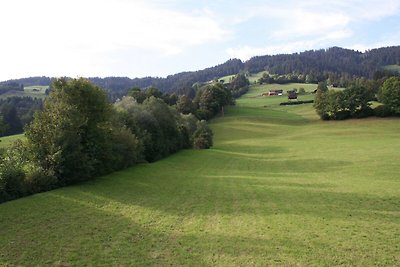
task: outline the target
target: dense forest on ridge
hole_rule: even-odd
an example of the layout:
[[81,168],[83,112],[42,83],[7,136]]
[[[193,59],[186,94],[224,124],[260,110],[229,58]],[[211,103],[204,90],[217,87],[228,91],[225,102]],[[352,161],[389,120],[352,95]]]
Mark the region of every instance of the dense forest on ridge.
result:
[[[170,93],[185,94],[189,91],[196,82],[206,82],[223,76],[235,74],[242,72],[256,73],[265,70],[272,74],[286,74],[309,75],[309,82],[316,83],[330,78],[338,79],[341,77],[357,77],[374,78],[374,76],[381,76],[389,70],[383,70],[383,66],[400,64],[400,46],[394,46],[369,50],[363,53],[358,51],[351,50],[338,47],[333,47],[328,49],[312,50],[299,53],[275,55],[271,56],[256,56],[244,62],[238,59],[231,59],[222,64],[201,70],[188,72],[183,72],[168,76],[164,78],[156,77],[132,78],[124,77],[109,77],[103,78],[95,77],[87,78],[92,82],[98,86],[105,89],[108,93],[110,98],[114,100],[123,96],[133,87],[145,88],[148,87],[155,87],[164,92]],[[51,85],[51,78],[47,77],[32,77],[22,79],[12,80],[0,83],[0,92],[2,87],[7,88],[7,84],[24,86],[39,85]]]

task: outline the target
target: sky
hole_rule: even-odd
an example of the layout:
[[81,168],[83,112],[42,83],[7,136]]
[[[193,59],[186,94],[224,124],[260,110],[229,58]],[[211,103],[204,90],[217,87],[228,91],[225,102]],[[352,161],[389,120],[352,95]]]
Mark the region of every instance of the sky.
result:
[[138,77],[153,76],[162,77],[184,71],[193,71],[220,64],[231,58],[238,58],[244,61],[254,56],[299,52],[307,50],[327,48],[337,46],[362,51],[380,47],[400,45],[400,0],[334,0],[328,1],[310,0],[306,1],[284,0],[249,0],[245,1],[211,0],[198,1],[174,0],[15,0],[0,0],[0,15],[0,80],[37,76],[102,77],[111,76]]

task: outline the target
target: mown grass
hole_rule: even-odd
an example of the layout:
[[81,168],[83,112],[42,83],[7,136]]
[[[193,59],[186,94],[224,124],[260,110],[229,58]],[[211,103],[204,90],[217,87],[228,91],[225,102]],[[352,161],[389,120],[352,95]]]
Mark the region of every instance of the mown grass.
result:
[[384,67],[384,69],[395,72],[400,73],[400,65],[388,65]]
[[24,89],[24,91],[10,91],[0,95],[0,99],[5,99],[11,97],[24,97],[39,98],[44,99],[46,96],[45,91],[50,87],[48,86],[26,86]]
[[215,146],[209,150],[186,150],[153,164],[144,164],[86,183],[28,197],[0,205],[0,265],[20,265],[107,266],[111,265],[238,266],[257,266],[280,265],[311,266],[351,265],[364,266],[379,265],[394,266],[400,264],[400,189],[399,140],[400,124],[398,119],[372,119],[331,122],[322,122],[313,115],[312,106],[308,104],[292,107],[279,107],[271,97],[262,105],[250,97],[258,88],[252,88],[248,95],[238,100],[238,106],[227,109],[226,116],[215,119],[211,124],[215,134]]
[[14,135],[10,136],[0,137],[0,149],[5,149],[11,145],[14,142],[19,139],[23,139],[26,137],[22,134],[17,134],[19,135]]

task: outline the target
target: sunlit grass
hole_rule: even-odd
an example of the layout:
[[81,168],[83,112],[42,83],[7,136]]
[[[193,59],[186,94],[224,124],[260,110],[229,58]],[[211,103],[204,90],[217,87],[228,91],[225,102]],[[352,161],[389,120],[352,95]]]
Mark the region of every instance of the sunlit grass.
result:
[[0,149],[4,149],[8,147],[14,142],[19,139],[22,140],[26,139],[25,138],[24,134],[19,134],[17,135],[8,136],[4,137],[0,137]]
[[112,265],[232,266],[330,266],[334,265],[357,266],[394,266],[400,263],[400,156],[399,119],[372,119],[324,122],[317,119],[311,104],[281,107],[273,98],[264,99],[263,105],[250,96],[260,89],[256,88],[237,101],[239,105],[227,109],[224,117],[220,117],[210,122],[215,134],[215,146],[209,150],[186,150],[153,164],[143,164],[87,183],[32,196],[0,205],[0,265],[108,266]]

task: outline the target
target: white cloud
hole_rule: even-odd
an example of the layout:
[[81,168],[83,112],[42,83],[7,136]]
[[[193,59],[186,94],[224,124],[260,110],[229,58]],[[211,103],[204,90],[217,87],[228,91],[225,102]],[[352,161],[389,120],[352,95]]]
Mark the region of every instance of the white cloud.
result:
[[254,56],[259,55],[264,55],[285,54],[320,48],[326,48],[332,46],[331,43],[337,40],[347,37],[351,36],[351,31],[347,30],[339,30],[325,33],[321,35],[314,39],[310,39],[297,41],[287,41],[287,42],[260,47],[244,46],[233,48],[227,48],[226,53],[232,58],[238,58],[243,60],[247,60]]
[[310,41],[299,41],[295,42],[291,42],[279,45],[272,45],[263,47],[259,47],[243,46],[235,48],[228,48],[226,51],[228,55],[232,58],[238,58],[242,60],[247,60],[254,56],[259,55],[285,54],[290,53],[297,52],[308,49],[312,49],[314,42]]
[[[63,1],[41,0],[34,1],[26,0],[6,0],[0,2],[0,8],[3,12],[0,18],[0,29],[3,37],[0,43],[0,58],[2,58],[2,66],[0,70],[0,75],[6,76],[31,75],[76,75],[90,73],[102,75],[108,67],[110,55],[122,50],[140,49],[163,56],[169,56],[179,53],[189,47],[203,44],[209,42],[218,42],[229,34],[208,13],[189,14],[172,10],[143,1],[117,0],[77,0]],[[35,67],[43,64],[47,65],[43,70]]]

